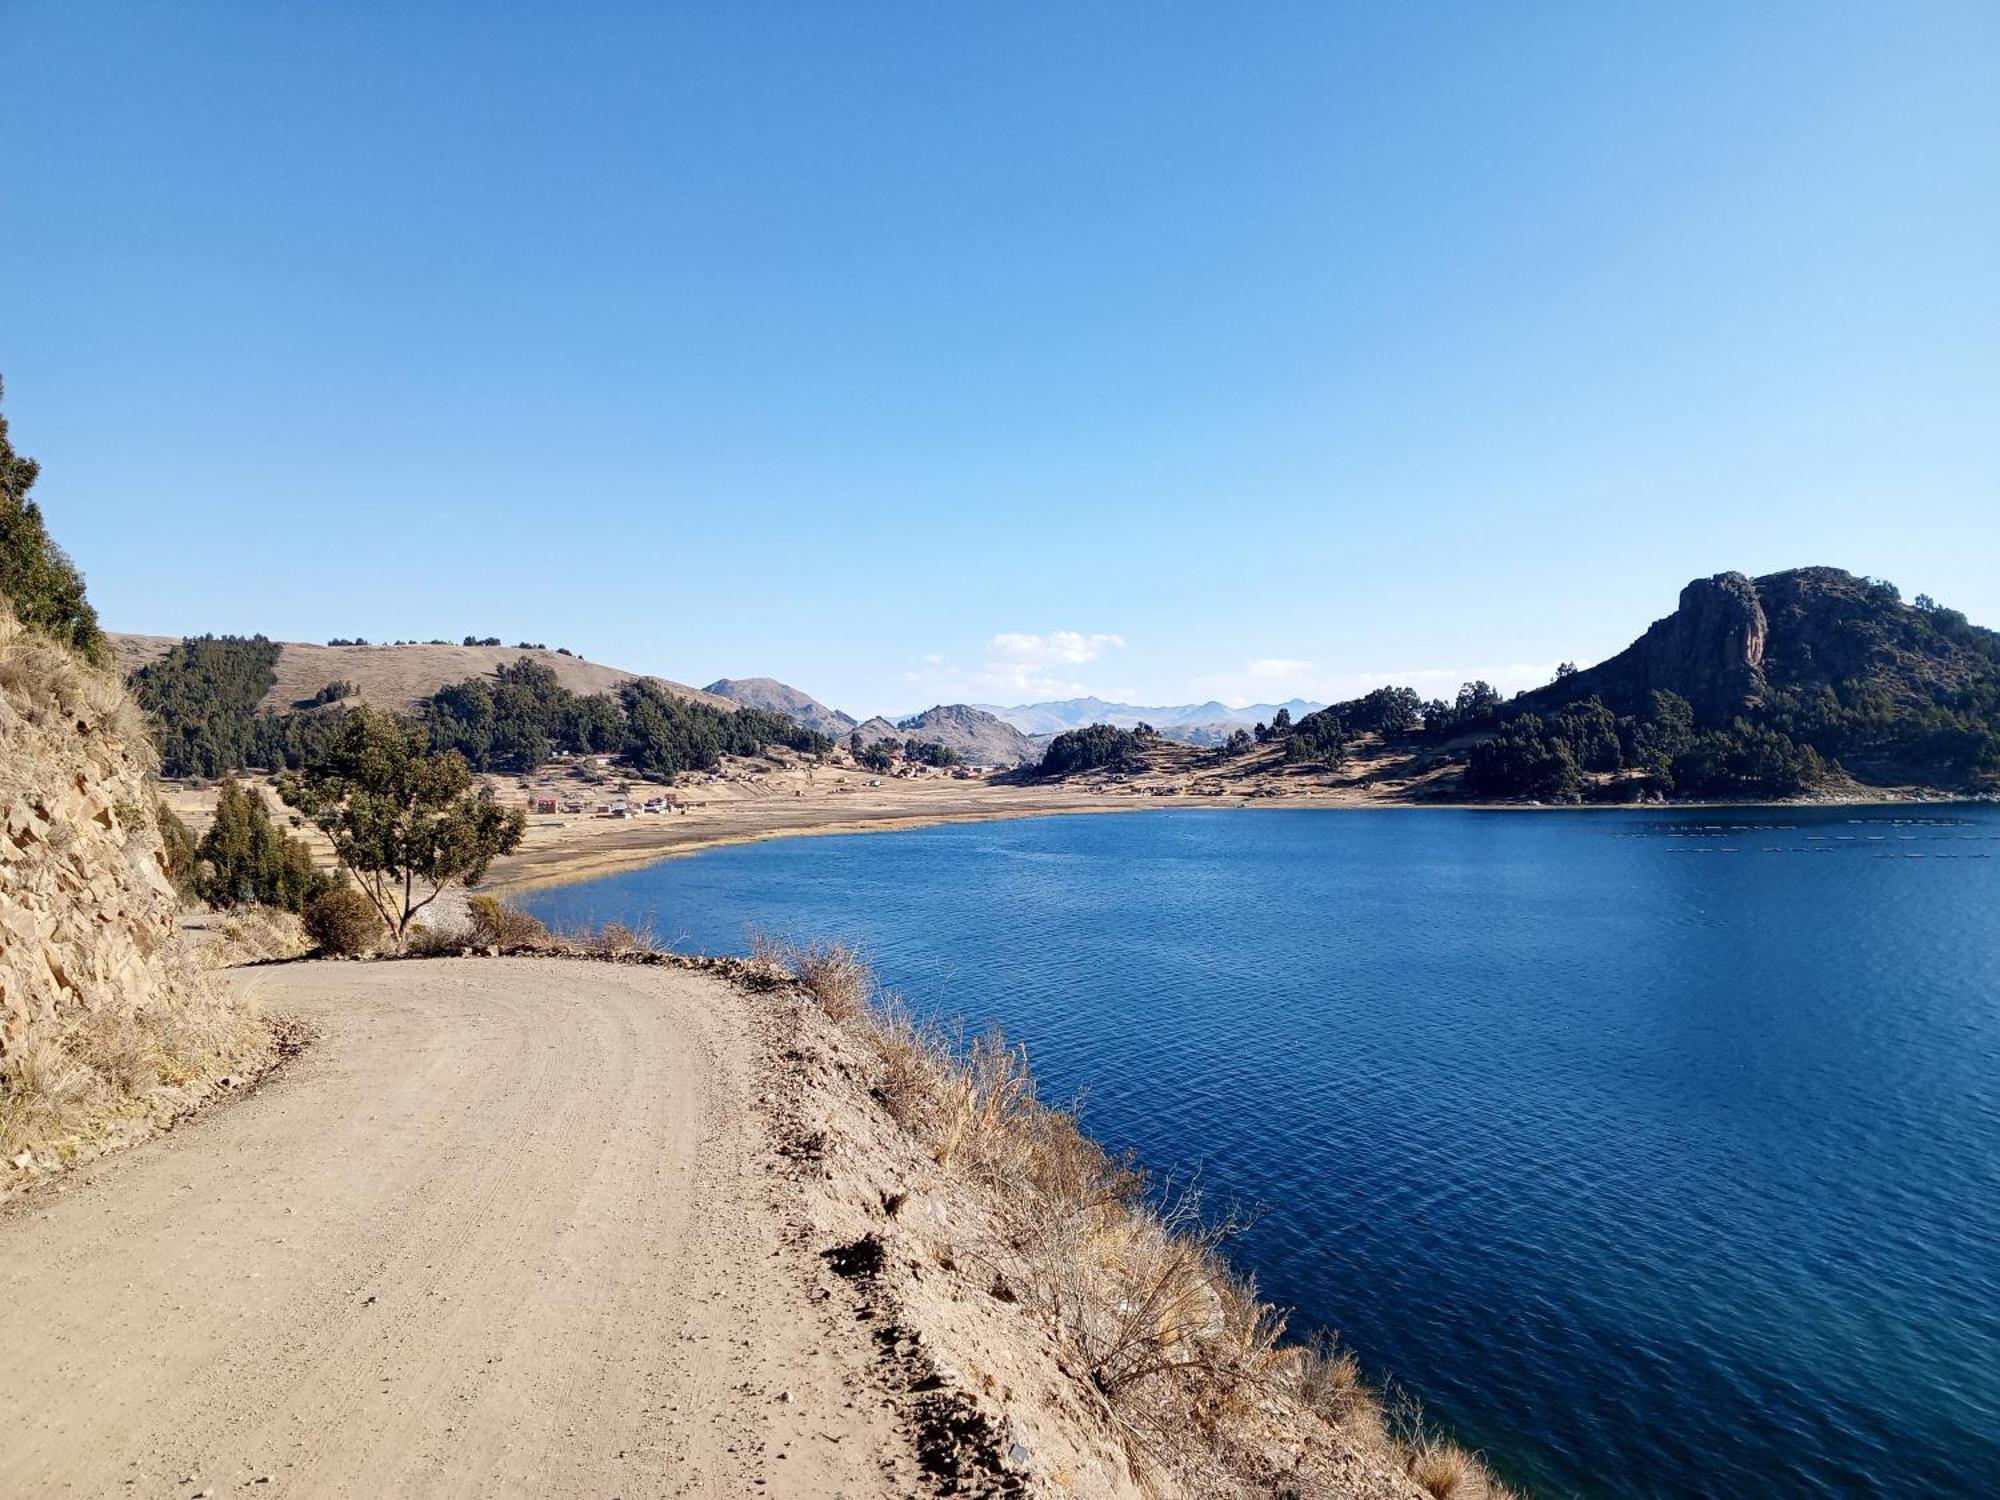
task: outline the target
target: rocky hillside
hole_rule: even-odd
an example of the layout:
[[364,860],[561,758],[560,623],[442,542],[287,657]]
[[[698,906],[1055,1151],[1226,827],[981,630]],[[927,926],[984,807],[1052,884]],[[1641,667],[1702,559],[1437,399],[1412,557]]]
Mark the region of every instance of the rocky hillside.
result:
[[1038,758],[1038,751],[1026,735],[988,712],[962,704],[937,706],[898,722],[896,729],[905,737],[938,743],[958,752],[963,759],[974,764],[1012,766]]
[[1892,584],[1827,567],[1809,567],[1753,578],[1731,571],[1691,582],[1682,590],[1677,607],[1619,655],[1519,698],[1511,707],[1546,713],[1594,696],[1615,714],[1644,715],[1655,690],[1677,694],[1691,705],[1697,727],[1724,729],[1740,718],[1812,748],[1864,781],[1967,787],[2000,772],[2000,635],[1924,597],[1906,604]]
[[705,692],[745,706],[782,714],[804,727],[839,738],[844,737],[856,727],[857,721],[845,713],[827,706],[802,691],[769,677],[756,677],[745,679],[723,678],[709,684]]
[[149,775],[152,754],[139,715],[115,678],[41,635],[23,631],[0,604],[0,1157],[0,1180],[46,1168],[114,1135],[142,1132],[153,1115],[183,1107],[260,1051],[264,1035],[206,982],[178,928],[180,902],[168,876]]
[[[497,669],[526,657],[552,670],[561,686],[581,696],[610,690],[643,675],[549,649],[426,644],[338,646],[281,642],[275,678],[261,706],[270,712],[285,712],[311,700],[332,682],[352,683],[351,701],[405,713],[444,687],[473,678],[492,678]],[[165,656],[182,642],[176,637],[111,633],[109,638],[123,677]],[[677,682],[658,679],[675,696],[693,698],[727,710],[734,702]]]

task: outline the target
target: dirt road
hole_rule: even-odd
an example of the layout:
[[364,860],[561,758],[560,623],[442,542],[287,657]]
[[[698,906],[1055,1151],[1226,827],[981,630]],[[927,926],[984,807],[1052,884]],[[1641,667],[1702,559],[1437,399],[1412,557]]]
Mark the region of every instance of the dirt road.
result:
[[737,996],[699,974],[544,960],[292,965],[237,973],[271,1010],[310,1018],[322,1038],[262,1091],[92,1170],[65,1192],[36,1192],[0,1219],[0,1495],[210,1495],[865,1496],[906,1493],[912,1468],[851,1320],[812,1294],[825,1270],[788,1236],[779,1183],[754,1113],[756,1055]]

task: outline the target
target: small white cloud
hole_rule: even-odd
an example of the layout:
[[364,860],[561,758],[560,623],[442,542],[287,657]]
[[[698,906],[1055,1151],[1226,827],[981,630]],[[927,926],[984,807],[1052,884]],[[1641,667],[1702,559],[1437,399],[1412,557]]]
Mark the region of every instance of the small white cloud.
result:
[[987,668],[1029,670],[1057,665],[1081,665],[1097,660],[1107,648],[1124,648],[1125,640],[1117,634],[1086,634],[1070,631],[1058,631],[1045,634],[1013,633],[997,634],[990,639],[987,650]]
[[925,685],[941,698],[1013,702],[1094,695],[1093,689],[1062,670],[1098,661],[1108,651],[1125,648],[1126,641],[1120,634],[1056,631],[1047,633],[1005,632],[989,637],[979,665],[967,671],[952,667],[940,653],[924,653],[920,667],[900,674],[906,682]]
[[1265,658],[1250,660],[1246,665],[1247,676],[1259,680],[1284,680],[1304,677],[1312,671],[1312,663],[1303,660],[1280,658]]

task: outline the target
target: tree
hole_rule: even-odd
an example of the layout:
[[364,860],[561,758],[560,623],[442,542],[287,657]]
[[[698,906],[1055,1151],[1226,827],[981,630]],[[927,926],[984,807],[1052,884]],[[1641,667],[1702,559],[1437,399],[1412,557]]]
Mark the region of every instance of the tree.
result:
[[1291,730],[1283,743],[1287,763],[1320,763],[1331,769],[1337,769],[1344,763],[1347,743],[1347,727],[1341,716],[1340,708],[1352,705],[1336,705],[1305,715]]
[[230,777],[222,781],[214,819],[194,849],[193,889],[211,907],[224,908],[241,904],[261,904],[298,912],[334,884],[315,867],[308,845],[284,833],[273,822],[259,793]]
[[1633,727],[1629,761],[1655,779],[1671,784],[1673,761],[1690,747],[1694,736],[1692,708],[1686,699],[1670,691],[1657,689],[1650,692],[1647,714]]
[[1619,770],[1621,762],[1621,747],[1614,716],[1598,698],[1593,696],[1563,707],[1552,725],[1554,736],[1567,743],[1577,764],[1585,770],[1607,772]]
[[5,414],[0,412],[0,597],[10,602],[21,624],[62,642],[96,665],[105,663],[108,653],[96,614],[86,597],[83,577],[65,552],[49,537],[41,511],[28,496],[41,470],[37,461],[13,450]]
[[457,751],[429,751],[425,731],[364,707],[355,712],[325,756],[281,783],[280,796],[312,821],[328,839],[335,853],[401,946],[412,919],[453,883],[476,885],[495,858],[518,847],[526,825],[521,809],[502,810],[485,787],[474,788],[470,768]]

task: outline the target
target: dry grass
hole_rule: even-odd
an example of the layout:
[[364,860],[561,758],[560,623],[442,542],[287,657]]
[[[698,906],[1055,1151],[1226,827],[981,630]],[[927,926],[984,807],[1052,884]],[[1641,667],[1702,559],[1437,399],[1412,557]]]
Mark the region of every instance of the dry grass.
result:
[[752,937],[752,964],[769,981],[790,978],[805,988],[824,1012],[834,1021],[844,1023],[863,1017],[876,995],[874,974],[856,946],[839,940],[801,944],[774,939],[760,932]]
[[654,918],[649,914],[634,925],[612,922],[596,927],[578,926],[561,929],[557,935],[562,944],[579,951],[598,954],[614,958],[667,952],[669,945],[658,937]]
[[269,906],[240,906],[227,911],[209,930],[210,936],[196,949],[197,961],[207,970],[299,957],[309,951],[311,944],[299,915]]
[[480,946],[508,949],[545,943],[551,938],[547,927],[538,918],[492,896],[476,895],[469,898],[470,930],[473,942]]
[[[1497,1500],[1506,1495],[1475,1456],[1413,1421],[1394,1427],[1354,1356],[1326,1338],[1287,1343],[1285,1317],[1229,1264],[1224,1249],[1243,1221],[1210,1212],[1193,1186],[1153,1185],[1128,1157],[1113,1156],[1083,1133],[1072,1110],[1051,1106],[1038,1096],[1025,1050],[994,1033],[968,1044],[879,997],[864,962],[850,947],[759,944],[756,961],[795,978],[828,1013],[873,1045],[873,1094],[944,1170],[982,1189],[996,1216],[984,1242],[956,1247],[955,1253],[984,1264],[1038,1320],[1126,1450],[1143,1482],[1196,1494],[1263,1492],[1274,1477],[1268,1467],[1274,1420],[1286,1438],[1364,1454],[1408,1475],[1436,1500]],[[831,975],[832,1005],[811,979]]]
[[257,1022],[246,1013],[217,1008],[163,1007],[136,1014],[108,1011],[82,1013],[65,1025],[47,1024],[31,1028],[12,1042],[0,1066],[0,1162],[8,1161],[27,1148],[40,1148],[67,1157],[79,1143],[102,1133],[111,1118],[135,1106],[142,1114],[157,1091],[189,1084],[230,1071],[255,1045]]

